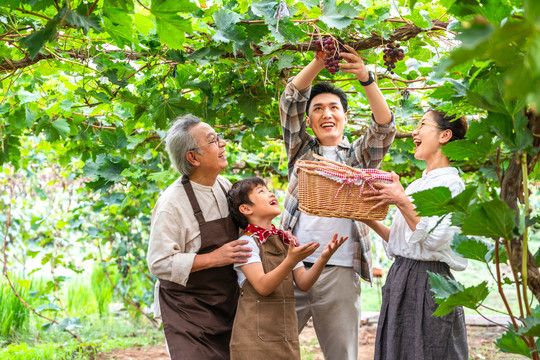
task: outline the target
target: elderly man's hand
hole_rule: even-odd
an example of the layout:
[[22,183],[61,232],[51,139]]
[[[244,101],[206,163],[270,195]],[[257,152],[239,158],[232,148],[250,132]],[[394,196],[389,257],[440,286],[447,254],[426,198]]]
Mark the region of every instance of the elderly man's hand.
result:
[[246,246],[242,246],[249,242],[246,240],[235,240],[225,244],[211,253],[213,259],[214,267],[219,267],[229,265],[229,264],[246,263],[248,258],[251,256],[251,248]]

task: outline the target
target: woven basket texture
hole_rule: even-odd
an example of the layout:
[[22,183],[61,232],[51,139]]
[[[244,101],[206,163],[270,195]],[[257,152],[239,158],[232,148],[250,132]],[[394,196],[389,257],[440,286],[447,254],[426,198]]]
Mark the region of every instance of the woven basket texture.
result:
[[[316,169],[324,168],[328,163],[337,164],[337,163],[328,160],[321,157],[322,161],[305,161],[298,166],[299,196],[299,209],[303,212],[309,215],[340,218],[348,218],[358,220],[364,219],[377,220],[385,220],[388,210],[388,205],[378,207],[372,210],[369,209],[376,204],[376,201],[363,201],[364,196],[374,191],[365,183],[361,197],[361,186],[353,184],[342,184],[317,173]],[[343,164],[338,164],[341,168],[346,168],[347,170],[357,172],[363,170],[350,167]],[[388,183],[388,181],[376,179],[373,179],[371,183],[380,182]]]

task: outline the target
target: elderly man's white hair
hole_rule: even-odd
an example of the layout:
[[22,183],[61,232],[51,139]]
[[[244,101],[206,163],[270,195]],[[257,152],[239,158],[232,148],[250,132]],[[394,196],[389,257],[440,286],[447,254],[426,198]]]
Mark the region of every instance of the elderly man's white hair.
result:
[[202,121],[199,118],[191,114],[187,114],[177,118],[168,131],[165,141],[166,143],[166,149],[172,164],[180,174],[188,176],[194,171],[194,166],[185,158],[188,151],[193,150],[199,152],[196,139],[191,135],[191,129]]

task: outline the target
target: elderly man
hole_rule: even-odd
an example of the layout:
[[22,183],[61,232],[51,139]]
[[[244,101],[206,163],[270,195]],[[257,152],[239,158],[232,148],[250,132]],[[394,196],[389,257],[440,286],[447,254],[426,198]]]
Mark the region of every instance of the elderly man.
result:
[[193,115],[186,115],[177,119],[169,130],[166,139],[166,148],[173,165],[183,176],[170,185],[159,198],[153,210],[147,259],[150,272],[158,278],[156,304],[161,313],[167,345],[172,359],[229,359],[229,343],[238,297],[237,279],[232,264],[245,263],[250,251],[244,240],[237,240],[239,232],[229,216],[226,193],[232,184],[219,174],[229,165],[225,156],[225,143],[211,127]]
[[[347,46],[348,53],[340,53],[347,62],[339,64],[342,71],[355,75],[363,89],[370,104],[373,113],[371,121],[365,135],[350,144],[344,134],[344,130],[347,120],[347,96],[342,90],[329,83],[319,83],[311,87],[312,82],[325,65],[323,59],[318,56],[290,81],[283,93],[280,104],[280,112],[284,141],[288,156],[289,184],[281,221],[282,228],[293,232],[302,244],[313,241],[321,243],[322,250],[335,231],[341,236],[349,236],[349,241],[339,248],[329,261],[315,285],[307,293],[295,289],[296,307],[300,332],[311,316],[320,345],[327,360],[356,360],[358,356],[358,334],[360,322],[360,285],[359,276],[368,281],[372,280],[371,251],[368,228],[362,223],[348,219],[311,216],[300,212],[298,206],[298,178],[294,166],[297,160],[315,160],[313,153],[358,168],[377,168],[392,143],[396,131],[393,116],[371,73],[367,71],[362,60],[354,50]],[[303,261],[309,267],[321,255],[319,250]],[[315,136],[310,135],[306,130],[309,125]]]

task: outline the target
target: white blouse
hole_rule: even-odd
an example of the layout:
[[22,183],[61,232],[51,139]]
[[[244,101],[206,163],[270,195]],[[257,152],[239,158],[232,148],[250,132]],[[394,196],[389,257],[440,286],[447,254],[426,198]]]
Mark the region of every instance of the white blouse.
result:
[[[451,242],[455,233],[459,232],[459,227],[452,226],[449,214],[437,225],[442,217],[436,216],[421,218],[414,232],[410,229],[404,217],[398,209],[395,214],[390,230],[389,241],[383,243],[387,253],[391,257],[397,256],[424,261],[439,261],[447,263],[451,269],[459,271],[466,269],[468,261],[453,251],[450,247]],[[411,194],[436,187],[444,186],[448,188],[454,197],[463,191],[465,187],[463,182],[459,176],[456,168],[448,167],[433,170],[428,173],[424,172],[421,178],[416,180],[409,185],[405,191],[412,202]]]

